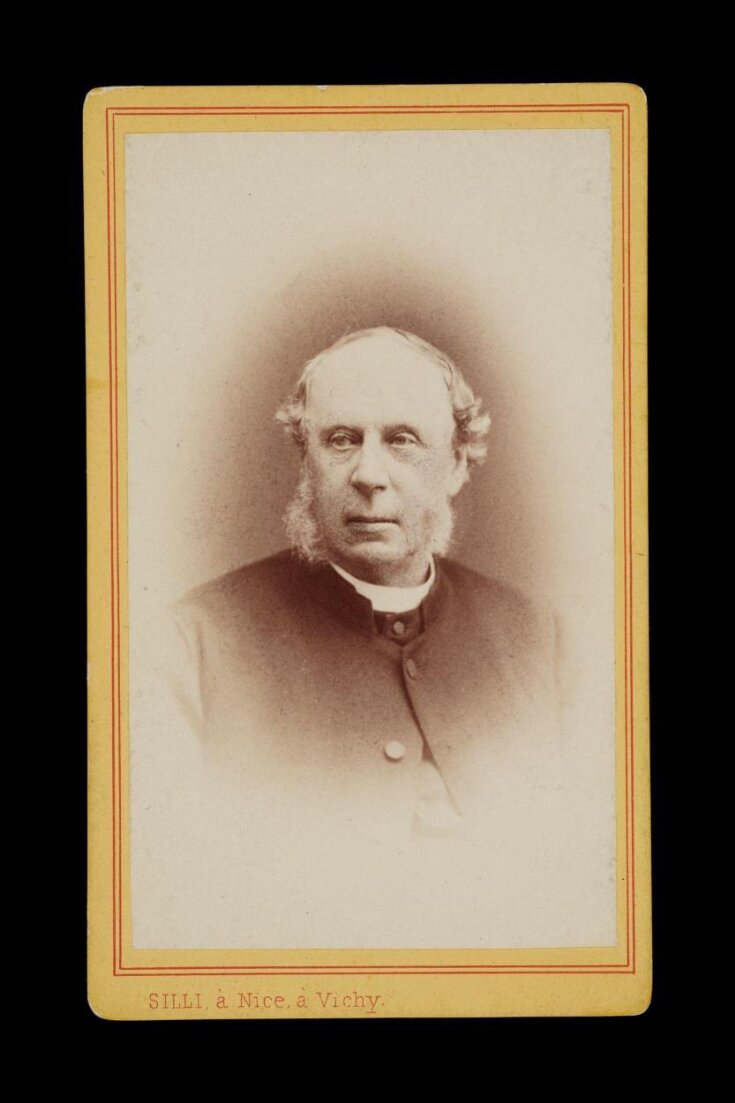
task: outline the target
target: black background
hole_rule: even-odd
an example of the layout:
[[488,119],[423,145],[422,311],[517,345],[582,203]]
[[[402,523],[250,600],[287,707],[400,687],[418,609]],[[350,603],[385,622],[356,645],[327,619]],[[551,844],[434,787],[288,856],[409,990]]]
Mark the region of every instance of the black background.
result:
[[[41,242],[30,260],[29,291],[43,295],[52,319],[53,344],[42,377],[51,392],[47,507],[42,513],[39,631],[46,642],[41,658],[56,671],[60,655],[60,690],[54,701],[47,759],[52,823],[46,834],[38,944],[47,947],[53,1004],[30,1012],[51,1018],[60,1035],[72,1036],[74,1052],[89,1044],[96,1055],[157,1054],[174,1077],[208,1050],[237,1057],[232,1067],[243,1094],[254,1094],[253,1073],[267,1065],[266,1094],[274,1090],[283,1069],[273,1066],[267,1052],[295,1055],[302,1042],[315,1063],[296,1066],[304,1091],[351,1096],[365,1081],[362,1069],[386,1058],[405,1067],[409,1087],[444,1067],[447,1042],[478,1054],[486,1074],[503,1066],[518,1089],[536,1072],[552,1091],[576,1084],[587,1094],[633,1074],[631,1063],[682,1014],[674,955],[673,912],[678,908],[670,816],[671,743],[663,735],[678,723],[669,687],[670,599],[673,570],[665,527],[671,516],[666,444],[673,398],[665,385],[664,328],[670,318],[670,304],[661,288],[665,271],[662,242],[669,232],[665,195],[670,191],[672,162],[664,168],[676,119],[671,111],[673,79],[646,60],[633,62],[623,49],[615,62],[461,64],[426,60],[409,35],[398,42],[386,27],[392,55],[386,58],[383,41],[368,63],[352,55],[350,38],[315,62],[312,50],[293,49],[299,59],[244,45],[238,63],[216,61],[178,64],[164,44],[155,61],[138,61],[135,47],[113,61],[102,47],[44,74],[30,142],[41,160],[30,190],[35,197],[28,225],[41,230]],[[654,825],[654,996],[648,1012],[635,1018],[514,1020],[248,1021],[121,1023],[99,1020],[86,1003],[86,658],[84,262],[82,212],[82,104],[90,88],[115,85],[516,83],[624,81],[642,86],[648,97],[650,138],[650,269],[649,376],[651,503],[652,786]],[[332,1059],[348,1046],[360,1057],[349,1077],[335,1082]],[[45,587],[51,562],[61,564],[63,586]],[[593,1081],[580,1077],[584,1062],[594,1062]],[[458,1067],[448,1067],[456,1092]],[[372,1086],[383,1095],[384,1085],[380,1075]],[[219,1075],[209,1086],[220,1095]],[[502,54],[496,41],[487,54]],[[482,1090],[499,1087],[491,1077]]]

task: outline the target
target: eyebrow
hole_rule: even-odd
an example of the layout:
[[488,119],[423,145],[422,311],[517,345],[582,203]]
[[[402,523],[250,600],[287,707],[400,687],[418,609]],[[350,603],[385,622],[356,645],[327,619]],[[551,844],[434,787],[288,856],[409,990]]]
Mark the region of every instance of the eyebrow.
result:
[[[363,428],[345,423],[336,423],[327,426],[319,432],[320,439],[326,440],[333,434],[337,432],[346,432],[361,435],[365,432]],[[410,433],[419,439],[423,439],[423,434],[419,429],[409,423],[401,422],[389,424],[383,427],[381,431],[384,436],[388,436],[402,432],[406,432]]]
[[325,427],[319,431],[319,439],[326,439],[336,432],[345,432],[359,434],[363,431],[357,427],[343,423],[337,423]]
[[389,434],[404,432],[410,433],[420,439],[422,438],[422,434],[420,430],[413,426],[407,423],[397,423],[386,427],[385,432]]

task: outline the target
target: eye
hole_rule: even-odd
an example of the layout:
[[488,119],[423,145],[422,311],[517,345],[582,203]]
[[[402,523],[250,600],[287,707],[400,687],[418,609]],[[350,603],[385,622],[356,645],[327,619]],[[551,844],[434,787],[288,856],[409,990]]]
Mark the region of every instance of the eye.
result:
[[353,437],[348,433],[340,431],[332,434],[329,438],[328,443],[330,447],[338,451],[343,451],[347,450],[353,446],[355,442]]
[[412,433],[406,430],[402,430],[393,434],[390,440],[391,445],[403,448],[419,445],[418,438]]

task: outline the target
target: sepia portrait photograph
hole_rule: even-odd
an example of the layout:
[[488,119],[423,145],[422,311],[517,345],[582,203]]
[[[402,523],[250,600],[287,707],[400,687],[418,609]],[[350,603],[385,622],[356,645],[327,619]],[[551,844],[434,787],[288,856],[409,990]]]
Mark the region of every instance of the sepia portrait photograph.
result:
[[[115,973],[155,960],[205,969],[256,962],[370,962],[459,961],[583,963],[629,973],[636,920],[631,918],[632,663],[634,585],[624,542],[631,543],[630,301],[626,299],[626,177],[621,154],[631,121],[617,102],[639,90],[601,85],[595,111],[562,110],[570,90],[545,91],[543,109],[515,114],[485,88],[462,88],[455,115],[445,111],[447,89],[220,89],[208,116],[194,89],[128,93],[116,124],[105,89],[105,195],[89,217],[108,238],[106,278],[115,295],[98,353],[111,366],[99,409],[112,426],[98,486],[112,500],[111,554],[100,559],[97,609],[110,607],[113,751],[98,753],[100,787],[112,768],[111,826],[97,829],[112,846]],[[411,104],[437,107],[430,118]]]

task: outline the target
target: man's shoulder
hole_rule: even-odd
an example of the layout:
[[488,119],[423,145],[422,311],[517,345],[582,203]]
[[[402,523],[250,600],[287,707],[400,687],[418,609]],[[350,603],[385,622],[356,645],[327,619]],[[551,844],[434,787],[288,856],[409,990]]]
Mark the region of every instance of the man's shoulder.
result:
[[518,587],[491,577],[451,559],[443,559],[440,567],[455,590],[462,594],[466,594],[473,598],[483,599],[489,602],[519,609],[523,608],[530,609],[536,604],[535,600]]
[[[228,572],[187,592],[174,606],[174,613],[180,622],[226,630],[227,626],[241,634],[248,626],[275,634],[309,610],[319,607],[327,594],[332,602],[339,597],[332,592],[336,579],[327,565],[309,566],[291,550],[286,550]],[[483,635],[486,631],[495,636],[499,632],[516,637],[547,633],[552,618],[545,604],[503,581],[489,577],[454,560],[442,558],[439,567],[441,586],[440,608],[445,610],[447,599],[468,630],[472,623]]]
[[474,619],[489,620],[495,624],[517,629],[525,632],[530,629],[545,632],[553,627],[553,613],[548,603],[536,596],[532,596],[515,586],[473,570],[454,560],[447,559],[442,561],[442,569],[450,584],[457,601],[466,606],[467,616]]
[[[189,590],[176,604],[176,608],[215,608],[221,605],[230,606],[251,600],[272,599],[274,594],[290,595],[318,585],[320,572],[306,565],[290,548],[237,568]],[[505,582],[488,576],[453,559],[443,558],[440,564],[440,570],[458,597],[497,607],[529,613],[538,608],[538,602],[518,588]]]
[[216,600],[222,595],[228,598],[241,591],[251,589],[257,590],[260,586],[274,583],[287,577],[298,564],[292,552],[286,550],[241,566],[216,577],[187,591],[180,600],[183,604],[200,604]]
[[240,609],[255,605],[272,603],[278,596],[285,597],[302,583],[305,572],[302,564],[289,549],[228,572],[190,590],[181,597],[174,607],[177,613],[195,612],[216,614],[227,610]]

